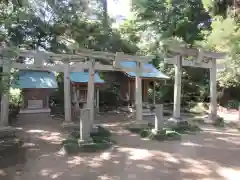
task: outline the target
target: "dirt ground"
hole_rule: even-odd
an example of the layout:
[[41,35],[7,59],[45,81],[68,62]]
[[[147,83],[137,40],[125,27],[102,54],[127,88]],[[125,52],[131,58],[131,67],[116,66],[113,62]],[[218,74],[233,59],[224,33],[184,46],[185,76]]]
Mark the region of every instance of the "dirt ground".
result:
[[211,127],[205,127],[203,132],[196,135],[184,135],[181,141],[165,142],[160,142],[145,140],[128,132],[121,127],[122,123],[115,119],[110,123],[103,124],[107,127],[114,133],[114,138],[117,142],[117,146],[101,153],[89,154],[82,154],[71,156],[63,155],[60,150],[61,146],[61,141],[66,135],[62,130],[59,120],[53,120],[50,118],[44,118],[40,116],[35,116],[30,120],[19,119],[19,128],[22,129],[27,150],[25,154],[25,162],[4,169],[0,169],[0,180],[67,180],[144,180],[148,179],[155,180],[240,180],[240,131],[229,129],[215,129]]

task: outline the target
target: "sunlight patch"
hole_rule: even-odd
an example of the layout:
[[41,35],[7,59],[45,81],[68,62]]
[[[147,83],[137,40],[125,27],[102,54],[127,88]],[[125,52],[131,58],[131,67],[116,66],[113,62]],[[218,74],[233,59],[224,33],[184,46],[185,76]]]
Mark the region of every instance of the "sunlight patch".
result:
[[52,175],[51,176],[52,179],[55,179],[59,177],[64,173],[62,172],[58,172]]
[[37,130],[31,130],[25,131],[28,133],[46,133],[48,131],[41,130],[35,129]]
[[6,176],[7,175],[5,171],[0,169],[0,176]]
[[40,171],[40,174],[43,176],[47,176],[51,174],[52,172],[52,170],[48,169],[44,169]]
[[153,166],[142,164],[138,164],[137,167],[142,168],[148,170],[153,170],[155,168]]
[[183,142],[185,143],[181,143],[181,145],[186,146],[198,147],[202,147],[202,145],[190,142]]
[[120,151],[124,152],[128,152],[129,154],[129,159],[136,160],[148,160],[153,157],[153,154],[151,153],[147,150],[143,149],[127,148],[119,148]]
[[219,174],[220,175],[225,178],[227,179],[225,180],[239,180],[240,178],[240,170],[236,170],[229,168],[219,168],[217,171]]

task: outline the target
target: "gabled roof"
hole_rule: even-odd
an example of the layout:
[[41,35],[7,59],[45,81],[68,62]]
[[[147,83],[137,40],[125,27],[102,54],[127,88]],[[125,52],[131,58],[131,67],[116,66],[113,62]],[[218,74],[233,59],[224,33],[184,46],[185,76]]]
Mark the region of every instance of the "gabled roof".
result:
[[[152,69],[152,72],[150,73],[141,73],[141,77],[146,78],[155,78],[164,79],[168,79],[170,78],[157,69],[151,64],[144,64],[143,67],[145,69]],[[136,68],[136,62],[128,61],[124,61],[120,62],[120,64],[122,67],[131,68]],[[137,76],[136,75],[136,73],[134,72],[126,72],[127,75],[133,77]]]
[[51,72],[41,71],[23,70],[20,70],[17,74],[17,76],[15,80],[12,85],[13,88],[21,88],[19,89],[26,88],[58,88],[58,86],[55,75]]
[[[89,73],[87,72],[71,72],[70,75],[70,79],[72,82],[81,83],[87,83],[89,78],[88,75],[89,77]],[[98,73],[95,73],[94,80],[95,78],[95,83],[104,83],[104,80],[100,78]]]

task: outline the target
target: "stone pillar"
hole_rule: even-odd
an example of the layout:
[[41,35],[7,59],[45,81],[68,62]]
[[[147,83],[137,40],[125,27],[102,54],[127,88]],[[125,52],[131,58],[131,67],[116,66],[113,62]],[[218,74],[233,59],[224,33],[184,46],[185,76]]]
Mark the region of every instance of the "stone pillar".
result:
[[181,118],[180,112],[181,104],[181,86],[182,70],[182,57],[180,56],[176,56],[176,64],[174,65],[175,67],[175,74],[174,91],[174,104],[173,115],[173,119],[178,120],[182,119]]
[[49,96],[47,96],[46,99],[47,102],[45,103],[47,104],[46,107],[43,107],[49,109]]
[[90,109],[81,109],[80,124],[80,137],[81,141],[88,140],[90,137],[91,126],[91,122],[89,121],[90,113]]
[[8,126],[9,122],[8,124],[9,108],[9,80],[10,76],[9,78],[10,67],[10,63],[7,63],[3,65],[3,72],[2,70],[3,76],[3,80],[4,92],[2,93],[1,102],[1,117],[0,126]]
[[153,81],[153,103],[154,107],[156,103],[156,83],[157,82]]
[[210,69],[210,116],[210,120],[215,121],[217,117],[217,89],[216,72],[216,59],[212,59],[212,67]]
[[156,130],[160,130],[158,129],[163,128],[164,121],[163,116],[163,104],[157,104],[155,109],[156,113],[155,111],[156,115],[155,113],[155,122],[154,129]]
[[35,57],[34,58],[34,64],[38,66],[38,67],[42,67],[44,64],[44,59],[42,55],[38,53],[41,53],[37,51],[37,53]]
[[64,102],[65,118],[65,123],[70,123],[72,122],[71,115],[71,98],[70,85],[69,68],[69,63],[65,63],[64,66]]
[[92,126],[94,123],[94,78],[95,72],[94,68],[95,60],[91,60],[89,63],[89,72],[88,70],[89,74],[88,84],[87,99],[87,108],[90,110],[90,114],[89,119],[91,123]]
[[135,94],[136,98],[135,96],[136,112],[136,120],[141,121],[142,119],[142,81],[140,76],[141,74],[141,64],[138,62],[136,62],[137,68],[136,74],[135,85],[136,85],[135,88],[135,92],[136,90]]

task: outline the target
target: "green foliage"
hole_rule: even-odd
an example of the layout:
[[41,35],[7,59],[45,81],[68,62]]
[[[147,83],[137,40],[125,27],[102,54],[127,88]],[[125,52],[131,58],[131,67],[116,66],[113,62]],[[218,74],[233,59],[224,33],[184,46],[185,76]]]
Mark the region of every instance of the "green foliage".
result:
[[100,126],[98,126],[96,132],[91,132],[90,135],[91,139],[84,141],[80,141],[80,135],[78,131],[74,131],[69,135],[68,139],[64,140],[62,143],[63,147],[68,154],[71,154],[81,152],[95,152],[106,149],[112,146],[113,145],[113,141],[110,139],[111,133],[106,129]]
[[186,134],[193,133],[201,131],[201,129],[196,125],[189,124],[187,121],[181,121],[177,123],[176,124],[170,125],[171,130],[175,131],[182,134]]
[[[239,20],[234,16],[228,14],[231,8],[228,7],[234,6],[232,1],[218,0],[133,0],[133,8],[136,18],[129,19],[119,28],[113,29],[111,26],[111,19],[108,17],[106,0],[100,0],[96,2],[96,6],[89,6],[87,1],[83,0],[36,1],[34,4],[27,0],[18,1],[14,0],[3,0],[0,5],[0,20],[1,24],[0,33],[0,42],[12,47],[17,46],[23,47],[29,49],[43,49],[47,51],[68,53],[75,52],[79,48],[83,47],[96,50],[116,52],[121,51],[131,54],[153,55],[157,57],[151,62],[159,69],[172,78],[168,81],[168,85],[157,84],[157,102],[172,102],[174,69],[171,66],[164,64],[164,58],[169,55],[168,48],[176,46],[185,46],[190,47],[194,45],[200,45],[210,50],[217,50],[227,52],[228,55],[223,63],[229,64],[224,72],[219,73],[218,80],[220,88],[236,88],[240,87],[239,64],[239,39],[240,35],[239,30]],[[187,68],[183,68],[183,105],[190,101],[208,101],[209,89],[209,74],[206,69]],[[115,97],[108,102],[118,102],[119,98],[119,86],[114,86],[101,93],[100,97]],[[15,74],[2,74],[3,80],[0,85],[0,93],[9,89],[9,81]],[[63,104],[63,86],[61,74],[58,75],[59,88],[55,95],[55,100],[59,100],[58,104]],[[15,54],[11,51],[11,59],[17,58]],[[211,23],[209,18],[213,18]],[[90,16],[95,18],[90,19]]]
[[79,147],[78,140],[76,139],[68,139],[62,142],[63,146],[63,147],[68,154],[73,154],[79,152]]
[[181,139],[181,134],[178,133],[178,132],[168,129],[166,129],[164,128],[154,132],[152,124],[149,124],[147,128],[130,128],[132,127],[126,128],[131,132],[137,134],[139,134],[142,138],[146,138],[154,140],[162,141],[177,140]]
[[104,128],[101,126],[97,126],[97,131],[95,132],[91,132],[91,134],[90,134],[92,138],[96,136],[105,137],[107,138],[111,136],[111,132],[105,128]]
[[219,116],[213,124],[214,126],[219,127],[225,127],[225,125],[224,118],[220,117]]
[[214,16],[215,15],[217,15],[226,16],[228,8],[232,5],[233,5],[233,1],[223,0],[202,0],[204,7],[209,13],[210,11],[210,14]]
[[240,39],[240,34],[239,25],[235,20],[233,17],[226,17],[228,18],[224,19],[221,17],[216,16],[212,24],[212,29],[210,32],[204,33],[206,34],[205,41],[202,42],[203,46],[211,50],[215,50],[219,51],[226,52],[227,55],[224,61],[219,62],[226,65],[226,66],[225,70],[218,75],[218,80],[220,87],[226,88],[239,86],[240,75],[239,71],[240,59],[240,49],[239,45]]
[[172,37],[176,36],[182,38],[186,42],[192,44],[196,40],[201,38],[200,30],[197,25],[208,18],[209,18],[208,13],[205,12],[201,0],[171,0],[173,1],[165,0],[161,1],[155,0],[147,0],[143,1],[135,0],[134,3],[136,12],[137,10],[138,19],[145,22],[145,27],[150,27],[156,32],[161,34],[161,36],[166,37]]
[[154,140],[163,141],[173,140],[177,140],[181,139],[181,134],[186,134],[193,133],[201,131],[201,130],[198,126],[189,124],[188,122],[183,121],[176,124],[169,124],[167,128],[162,128],[156,131],[152,128],[154,128],[152,124],[150,123],[149,122],[148,127],[144,128],[128,127],[127,129],[131,132],[137,134],[139,134],[142,138],[146,138]]

